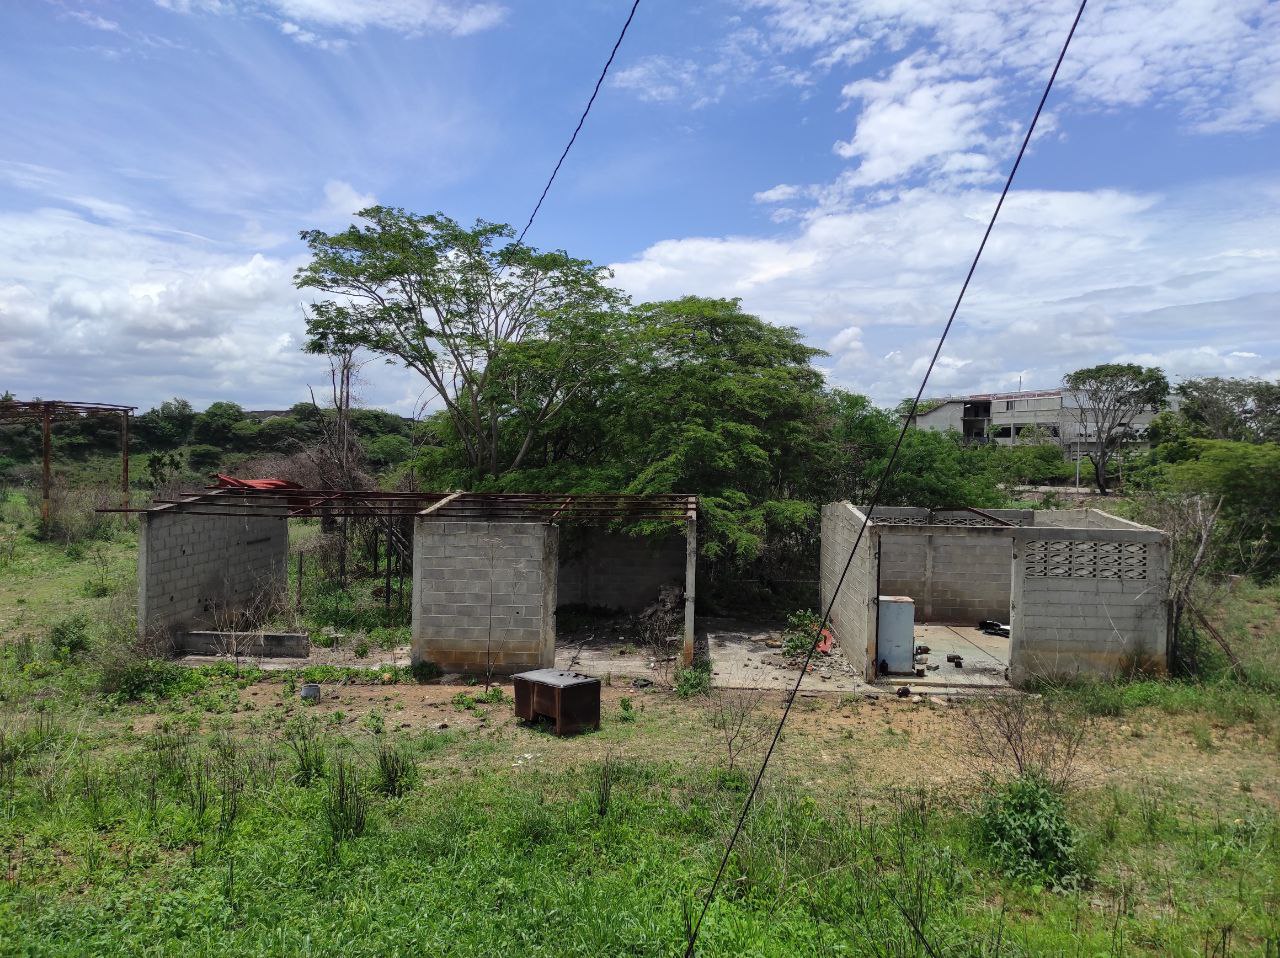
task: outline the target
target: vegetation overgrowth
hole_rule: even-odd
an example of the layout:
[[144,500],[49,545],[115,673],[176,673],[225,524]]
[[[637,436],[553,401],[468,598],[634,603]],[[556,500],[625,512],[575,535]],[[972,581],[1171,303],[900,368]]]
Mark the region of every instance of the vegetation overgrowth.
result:
[[[570,955],[679,953],[687,915],[704,891],[749,782],[761,741],[729,747],[725,729],[768,727],[759,699],[717,700],[702,669],[676,676],[682,695],[646,688],[607,698],[602,731],[563,742],[514,722],[502,686],[430,690],[405,669],[318,666],[280,673],[230,661],[192,669],[137,655],[126,605],[76,590],[80,609],[45,608],[7,632],[0,663],[0,953],[35,955],[236,952],[281,955],[316,949],[371,955],[420,953]],[[705,925],[699,954],[1184,955],[1259,953],[1280,947],[1280,793],[1280,730],[1272,691],[1234,683],[1225,669],[1203,681],[1137,680],[1048,690],[1041,701],[1063,719],[1036,728],[1064,728],[1081,712],[1096,716],[1081,750],[1112,750],[1139,734],[1142,754],[1191,752],[1214,767],[1160,765],[1108,774],[1071,752],[1072,774],[1042,777],[1037,764],[972,767],[952,713],[892,700],[851,726],[872,704],[835,699],[804,700]],[[65,547],[24,534],[9,572],[28,585],[55,563],[87,582],[97,573],[91,556],[67,559]],[[1277,590],[1253,585],[1229,598],[1231,629],[1274,627]],[[940,750],[950,754],[942,777],[893,764],[917,737],[916,761]],[[296,688],[307,680],[328,690],[320,705],[301,705]],[[430,693],[437,718],[424,718],[414,696]]]

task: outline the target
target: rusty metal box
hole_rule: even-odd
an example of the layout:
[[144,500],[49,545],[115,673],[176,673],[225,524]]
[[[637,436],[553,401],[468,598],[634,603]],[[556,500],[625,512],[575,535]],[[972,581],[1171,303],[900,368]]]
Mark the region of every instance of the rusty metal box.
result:
[[586,729],[600,729],[600,706],[601,684],[600,679],[576,673],[552,669],[541,669],[514,675],[515,712],[518,718],[529,722],[540,716],[552,720],[556,735],[572,734]]

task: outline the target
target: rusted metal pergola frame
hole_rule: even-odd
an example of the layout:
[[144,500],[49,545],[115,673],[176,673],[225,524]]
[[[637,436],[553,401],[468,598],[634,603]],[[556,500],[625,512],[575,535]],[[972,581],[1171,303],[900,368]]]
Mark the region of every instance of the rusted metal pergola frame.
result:
[[696,522],[697,497],[677,494],[641,495],[610,494],[430,492],[396,492],[376,490],[272,489],[222,488],[191,492],[172,499],[154,499],[151,508],[98,510],[105,512],[147,512],[167,509],[191,515],[272,517],[279,518],[317,518],[413,516],[442,520],[579,522],[648,521]]
[[121,419],[121,480],[122,510],[101,510],[131,512],[129,505],[129,420],[136,407],[115,404],[56,400],[37,400],[29,401],[7,400],[0,403],[0,423],[40,422],[42,429],[42,499],[41,512],[42,524],[49,521],[51,482],[51,429],[54,422],[74,420],[99,415],[119,415]]

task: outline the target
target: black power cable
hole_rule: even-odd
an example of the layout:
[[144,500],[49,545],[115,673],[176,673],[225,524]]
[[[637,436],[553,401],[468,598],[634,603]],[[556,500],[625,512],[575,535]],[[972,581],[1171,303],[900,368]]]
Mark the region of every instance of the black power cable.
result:
[[517,240],[517,244],[522,243],[551,187],[563,163],[583,126],[639,5],[640,0],[634,0],[627,18],[599,77],[596,82],[592,93],[565,148],[555,166],[537,202]]
[[718,869],[696,921],[690,929],[684,958],[693,958],[699,932],[722,878],[732,851],[738,839],[769,762],[777,745],[793,704],[823,632],[827,628],[832,610],[863,537],[868,523],[891,475],[907,431],[916,413],[924,391],[949,333],[1030,141],[1088,1],[1082,0],[1080,4],[987,226],[941,335],[899,433],[890,458],[876,486],[851,550],[799,672],[799,676],[785,701],[784,710],[724,852]]

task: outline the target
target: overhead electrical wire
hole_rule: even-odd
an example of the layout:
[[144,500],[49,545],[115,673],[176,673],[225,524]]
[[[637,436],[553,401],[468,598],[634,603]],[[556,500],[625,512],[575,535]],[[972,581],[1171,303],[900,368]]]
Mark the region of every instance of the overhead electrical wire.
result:
[[905,416],[890,458],[877,483],[851,550],[799,671],[799,676],[785,701],[783,712],[743,806],[697,918],[689,927],[685,958],[693,958],[698,937],[706,915],[721,882],[730,857],[743,828],[748,814],[820,640],[829,623],[832,609],[846,578],[871,517],[882,496],[895,465],[907,431],[916,414],[926,387],[1011,187],[1085,9],[1088,0],[1082,0],[1079,6],[978,247],[908,412]]
[[640,0],[634,0],[629,13],[596,82],[591,95],[564,150],[558,160],[542,192],[516,242],[522,243],[566,158],[585,122],[637,10]]

